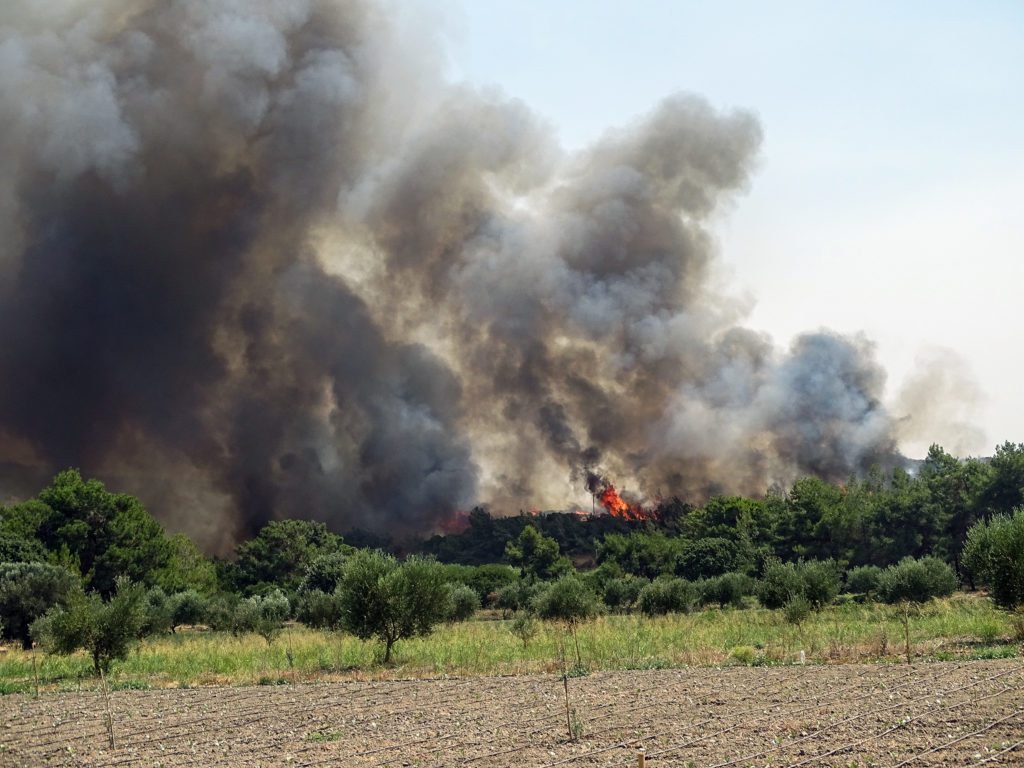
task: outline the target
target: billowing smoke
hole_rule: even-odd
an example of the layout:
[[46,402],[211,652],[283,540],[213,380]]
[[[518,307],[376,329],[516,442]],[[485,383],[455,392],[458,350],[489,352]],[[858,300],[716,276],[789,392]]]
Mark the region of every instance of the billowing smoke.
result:
[[894,423],[880,403],[884,379],[867,342],[820,331],[799,338],[787,352],[742,325],[744,306],[716,288],[709,215],[746,184],[762,133],[751,114],[717,112],[698,97],[673,95],[640,121],[608,134],[588,151],[567,155],[528,108],[499,94],[444,83],[440,53],[421,28],[385,4],[312,0],[8,0],[0,16],[0,490],[13,495],[53,470],[72,464],[137,494],[172,528],[186,530],[218,551],[273,517],[298,516],[394,532],[424,532],[476,501],[511,511],[532,505],[563,506],[587,495],[587,473],[613,478],[638,494],[759,492],[806,472],[836,479],[894,455]]

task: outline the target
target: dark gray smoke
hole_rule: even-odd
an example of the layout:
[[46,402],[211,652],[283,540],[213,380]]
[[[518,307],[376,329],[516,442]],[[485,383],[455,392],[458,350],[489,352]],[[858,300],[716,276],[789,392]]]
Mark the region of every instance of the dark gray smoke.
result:
[[836,479],[894,454],[894,423],[879,402],[884,379],[867,342],[822,332],[801,337],[787,353],[741,325],[743,307],[714,289],[714,244],[705,225],[719,204],[744,186],[762,135],[755,119],[746,113],[720,114],[692,95],[670,97],[644,118],[577,154],[563,154],[542,122],[514,99],[444,83],[435,46],[388,5],[317,0],[13,0],[0,9],[0,344],[0,489],[14,494],[53,470],[72,464],[139,494],[165,521],[220,550],[272,517],[299,516],[390,531],[424,532],[476,501],[504,508],[565,505],[586,495],[586,472],[599,472],[640,493],[758,492],[808,471]]

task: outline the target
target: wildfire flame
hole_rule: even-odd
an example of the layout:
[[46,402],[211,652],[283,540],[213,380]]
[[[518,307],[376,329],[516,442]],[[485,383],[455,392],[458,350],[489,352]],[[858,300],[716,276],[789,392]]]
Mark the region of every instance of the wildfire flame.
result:
[[653,511],[644,509],[640,504],[630,504],[621,497],[613,484],[608,483],[605,487],[597,496],[598,501],[610,515],[624,519],[637,521],[650,520],[654,517]]

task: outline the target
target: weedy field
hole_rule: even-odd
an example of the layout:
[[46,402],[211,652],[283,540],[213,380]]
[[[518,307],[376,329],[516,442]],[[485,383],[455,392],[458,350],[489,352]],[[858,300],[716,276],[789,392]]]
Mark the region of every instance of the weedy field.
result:
[[[190,630],[143,640],[125,660],[115,664],[110,677],[111,687],[154,688],[367,679],[520,674],[558,671],[559,645],[568,643],[570,656],[575,657],[575,645],[560,624],[537,622],[537,634],[525,644],[509,630],[512,623],[495,618],[441,626],[430,636],[399,642],[393,664],[384,667],[378,662],[379,646],[347,635],[310,630],[298,625],[289,627],[270,646],[258,636]],[[608,615],[581,624],[577,633],[583,664],[588,671],[670,668],[685,666],[786,664],[799,661],[801,650],[809,663],[840,663],[905,660],[905,636],[901,609],[884,605],[848,603],[827,608],[798,625],[788,624],[780,611],[716,609],[652,618],[636,615]],[[951,598],[934,601],[910,616],[911,658],[936,660],[1013,657],[1019,653],[1010,616],[975,595],[959,594]],[[0,656],[0,691],[6,692],[65,691],[98,686],[85,654],[62,657],[11,649]]]
[[577,663],[574,637],[562,624],[541,623],[527,645],[510,631],[511,622],[487,615],[399,644],[393,665],[380,665],[378,646],[348,636],[290,627],[270,645],[254,634],[239,637],[195,629],[144,641],[101,682],[91,675],[91,662],[83,656],[58,657],[11,649],[0,655],[0,766],[280,766],[634,766],[643,746],[648,766],[695,766],[832,766],[847,768],[875,766],[1020,765],[1024,760],[1024,668],[1011,619],[977,596],[960,595],[928,604],[910,617],[911,663],[907,665],[903,613],[897,608],[849,603],[828,608],[797,625],[787,623],[780,610],[712,610],[664,617],[606,616],[581,624],[576,634],[582,665]]

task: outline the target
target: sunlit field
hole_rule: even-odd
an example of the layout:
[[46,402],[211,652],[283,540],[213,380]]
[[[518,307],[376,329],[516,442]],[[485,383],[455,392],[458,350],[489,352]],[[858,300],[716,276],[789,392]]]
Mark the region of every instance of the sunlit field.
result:
[[[321,680],[515,674],[561,670],[562,647],[570,665],[575,665],[575,646],[571,635],[563,625],[539,622],[536,636],[526,645],[509,631],[511,622],[482,612],[471,622],[441,626],[430,636],[399,642],[392,665],[379,663],[380,646],[344,634],[310,630],[300,625],[289,626],[270,646],[258,635],[233,636],[197,628],[141,641],[125,660],[114,664],[110,677],[112,687],[154,688],[187,686],[273,684]],[[825,609],[798,626],[787,624],[781,612],[752,608],[741,610],[706,610],[691,614],[650,618],[639,615],[607,615],[579,625],[577,635],[584,671],[740,664],[759,665],[799,663],[801,651],[807,663],[898,662],[905,659],[901,608],[871,604],[845,603]],[[930,603],[910,616],[912,653],[916,659],[992,658],[1018,655],[1019,650],[1010,617],[980,597],[963,594]],[[62,657],[10,648],[0,656],[0,688],[4,693],[33,691],[37,680],[41,690],[66,690],[98,685],[85,654]]]

